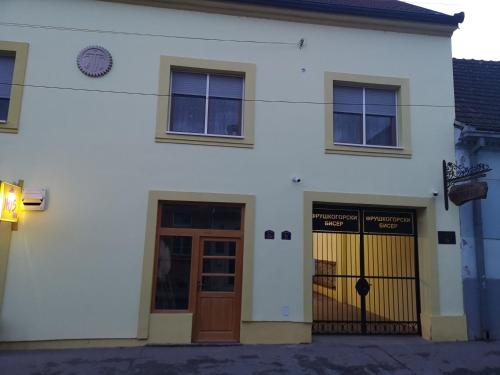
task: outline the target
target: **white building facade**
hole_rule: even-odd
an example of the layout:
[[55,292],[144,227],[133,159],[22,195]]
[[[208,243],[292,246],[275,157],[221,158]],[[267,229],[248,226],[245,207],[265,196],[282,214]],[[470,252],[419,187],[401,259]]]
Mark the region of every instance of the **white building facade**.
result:
[[[317,315],[315,303],[346,303],[354,314],[346,321],[353,333],[384,333],[369,329],[378,321],[395,334],[407,328],[394,328],[390,322],[414,321],[415,333],[432,340],[462,340],[467,334],[462,297],[458,209],[452,205],[448,211],[443,206],[441,160],[454,160],[454,103],[450,36],[459,22],[451,16],[433,22],[264,6],[235,2],[176,1],[136,2],[7,0],[0,5],[0,48],[4,56],[14,56],[8,116],[0,126],[0,180],[12,182],[23,180],[25,189],[47,188],[47,206],[43,212],[22,211],[17,225],[1,222],[2,278],[0,337],[3,346],[140,345],[144,343],[183,343],[195,341],[238,341],[243,343],[310,342],[312,331],[335,331],[345,318]],[[410,214],[409,251],[411,269],[397,286],[409,290],[399,294],[377,285],[359,256],[369,263],[369,239],[358,232],[365,227],[369,209],[390,224],[402,219],[396,213]],[[338,269],[324,278],[340,274],[340,258],[320,260],[316,254],[313,209],[331,209],[337,219],[356,211],[353,245],[345,253],[355,268],[340,275],[350,278],[351,301],[333,301],[342,284],[313,282],[313,274],[321,274],[321,265]],[[89,77],[78,70],[77,55],[88,46],[102,46],[112,55],[112,70],[100,77]],[[393,299],[391,310],[407,297],[413,318],[373,310],[386,292]],[[395,235],[372,257],[390,260],[404,255],[404,245],[394,245],[395,252],[386,253]],[[457,244],[438,244],[438,231],[457,232]],[[353,283],[366,278],[372,289],[367,295]]]

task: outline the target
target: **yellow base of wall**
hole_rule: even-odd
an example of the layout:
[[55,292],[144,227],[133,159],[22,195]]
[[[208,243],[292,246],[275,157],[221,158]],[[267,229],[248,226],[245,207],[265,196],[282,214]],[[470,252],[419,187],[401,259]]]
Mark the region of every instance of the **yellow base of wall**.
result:
[[5,284],[9,254],[12,226],[11,222],[0,222],[0,312],[2,306]]
[[129,339],[125,338],[123,339],[70,339],[35,341],[33,341],[0,342],[0,350],[27,350],[50,349],[66,349],[89,348],[108,348],[131,347],[142,346],[147,344],[147,340]]
[[192,331],[192,313],[177,313],[175,314],[151,314],[149,322],[149,336],[147,340],[147,344],[187,344],[191,343]]
[[[0,350],[20,350],[53,349],[96,348],[119,347],[133,347],[153,344],[191,344],[191,332],[192,318],[191,314],[151,314],[150,327],[150,338],[142,340],[133,338],[127,339],[63,339],[59,340],[33,341],[0,342]],[[289,344],[310,343],[312,339],[310,323],[285,322],[242,322],[240,343],[245,344]]]
[[[0,350],[66,349],[75,348],[135,347],[151,344],[191,344],[191,314],[177,314],[173,315],[151,314],[150,338],[145,340],[132,338],[128,339],[71,339],[40,341],[6,342],[0,342]],[[312,343],[311,323],[293,322],[242,322],[241,327],[240,340],[241,344],[291,344]],[[466,316],[457,316],[434,316],[421,314],[422,326],[422,336],[426,339],[434,341],[467,341],[467,336]],[[161,330],[162,326],[170,328]]]
[[309,343],[312,341],[311,324],[309,323],[293,322],[242,322],[240,337],[240,342],[244,344],[290,344]]
[[468,341],[467,330],[467,324],[465,315],[451,316],[441,316],[421,314],[422,333],[423,338],[433,341]]

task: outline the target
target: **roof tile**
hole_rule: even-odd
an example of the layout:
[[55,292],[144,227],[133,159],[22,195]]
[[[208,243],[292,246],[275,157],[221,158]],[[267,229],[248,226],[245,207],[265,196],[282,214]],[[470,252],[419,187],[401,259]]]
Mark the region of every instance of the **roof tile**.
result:
[[425,22],[452,25],[457,25],[463,21],[463,14],[449,15],[400,1],[396,0],[223,0],[223,1],[267,6],[330,13],[347,14],[368,17],[382,18],[420,22]]
[[459,59],[453,59],[455,102],[456,120],[471,126],[475,127],[479,130],[493,130],[500,131],[500,61],[490,61]]

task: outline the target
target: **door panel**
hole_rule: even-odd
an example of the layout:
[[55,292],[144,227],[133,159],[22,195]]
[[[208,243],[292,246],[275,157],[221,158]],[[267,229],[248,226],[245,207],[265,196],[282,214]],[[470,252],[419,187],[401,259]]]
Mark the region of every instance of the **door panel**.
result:
[[198,288],[196,310],[194,315],[193,336],[193,341],[201,341],[205,342],[216,341],[239,341],[240,316],[241,310],[241,289],[242,255],[241,241],[237,239],[219,238],[200,238],[200,255],[198,271]]

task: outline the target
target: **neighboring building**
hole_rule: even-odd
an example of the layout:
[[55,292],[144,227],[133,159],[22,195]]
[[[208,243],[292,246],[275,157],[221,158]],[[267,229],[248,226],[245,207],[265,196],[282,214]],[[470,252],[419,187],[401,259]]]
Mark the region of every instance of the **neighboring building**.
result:
[[488,164],[492,170],[483,180],[488,183],[488,196],[486,200],[476,201],[464,205],[460,210],[462,242],[462,253],[464,293],[464,303],[467,316],[469,338],[500,339],[500,301],[499,297],[500,283],[500,223],[498,219],[500,207],[500,62],[453,59],[456,108],[456,159],[458,163],[468,166],[480,163]]
[[[466,340],[459,244],[438,244],[437,231],[459,231],[458,207],[443,208],[441,161],[454,159],[453,123],[454,119],[453,78],[450,38],[464,15],[449,16],[396,1],[179,1],[3,0],[0,6],[0,20],[2,79],[12,83],[1,90],[3,123],[0,127],[0,173],[3,180],[13,182],[23,179],[26,190],[48,189],[46,211],[23,211],[13,232],[9,223],[1,223],[1,306],[0,339],[5,347],[24,347],[237,341],[244,343],[310,342],[312,333],[420,334],[431,340]],[[86,46],[104,46],[81,52]]]

